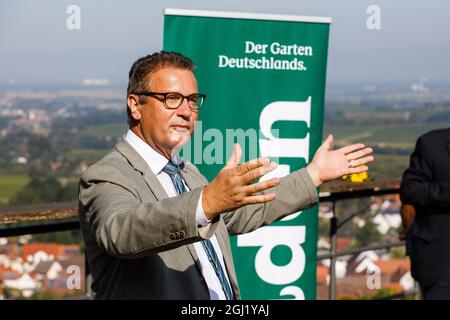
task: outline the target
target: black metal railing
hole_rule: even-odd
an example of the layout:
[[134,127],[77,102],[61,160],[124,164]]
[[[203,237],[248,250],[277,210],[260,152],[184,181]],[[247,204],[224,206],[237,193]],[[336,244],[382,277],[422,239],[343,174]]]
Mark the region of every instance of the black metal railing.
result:
[[[367,251],[389,249],[395,247],[400,247],[404,246],[404,241],[397,241],[393,242],[376,244],[364,247],[348,250],[337,251],[337,239],[339,229],[359,215],[363,214],[370,206],[370,204],[358,210],[339,221],[337,214],[337,201],[356,199],[380,196],[386,195],[399,194],[399,188],[388,188],[384,189],[378,188],[374,188],[370,189],[366,189],[350,191],[338,192],[334,193],[326,192],[320,194],[320,202],[332,202],[332,216],[330,220],[330,229],[329,233],[330,239],[330,253],[318,255],[317,261],[330,259],[329,275],[328,296],[329,300],[336,300],[336,263],[338,257],[354,255]],[[395,299],[407,296],[418,296],[418,290],[411,290],[396,294],[382,297],[377,299],[385,300],[388,299]]]
[[[26,235],[32,235],[59,232],[75,230],[80,230],[80,225],[78,220],[77,203],[46,203],[44,204],[29,205],[9,207],[0,207],[0,238],[5,237],[12,237]],[[89,274],[89,267],[85,256],[84,265],[85,269],[85,292],[83,296],[70,297],[70,299],[88,299],[92,297],[92,293],[90,287],[91,276]]]

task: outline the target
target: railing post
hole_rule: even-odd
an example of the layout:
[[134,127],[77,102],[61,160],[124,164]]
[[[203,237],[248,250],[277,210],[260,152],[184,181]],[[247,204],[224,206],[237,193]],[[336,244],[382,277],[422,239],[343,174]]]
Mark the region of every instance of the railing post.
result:
[[337,228],[336,205],[336,201],[332,201],[332,213],[333,215],[330,222],[330,243],[331,241],[330,249],[331,259],[330,257],[329,276],[329,300],[336,300],[336,272],[335,268],[336,262],[336,256],[337,244],[336,246],[337,238]]
[[422,300],[424,299],[422,287],[420,285],[415,279],[414,281],[414,288],[413,290],[415,291],[414,300]]
[[87,254],[85,251],[85,292],[88,300],[89,299],[94,299],[92,289],[91,287],[93,279],[91,274],[88,262]]

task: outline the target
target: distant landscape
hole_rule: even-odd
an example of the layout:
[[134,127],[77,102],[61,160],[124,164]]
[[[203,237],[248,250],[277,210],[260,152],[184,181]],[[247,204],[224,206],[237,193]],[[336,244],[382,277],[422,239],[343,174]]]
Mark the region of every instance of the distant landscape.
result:
[[[69,201],[76,201],[76,185],[81,172],[105,154],[126,130],[125,96],[122,90],[115,88],[78,88],[35,90],[8,87],[0,90],[0,205],[27,204],[38,202]],[[341,90],[329,90],[326,100],[324,134],[334,133],[337,146],[359,141],[371,146],[375,149],[376,160],[371,167],[370,176],[372,180],[383,179],[399,180],[407,165],[417,137],[430,130],[450,126],[450,93],[440,89],[427,88],[423,86],[417,91],[407,87],[400,89],[367,87]]]
[[[0,89],[0,207],[56,202],[75,202],[77,198],[77,183],[82,172],[106,153],[127,130],[125,98],[122,88],[90,87],[43,89],[17,88],[11,87]],[[398,185],[403,172],[406,168],[417,137],[427,131],[450,126],[450,94],[440,87],[411,86],[398,88],[369,86],[357,88],[331,89],[327,91],[323,136],[333,132],[336,147],[355,142],[362,142],[374,148],[376,160],[370,167],[367,182],[383,184]],[[340,201],[334,209],[341,222],[346,217],[353,217],[339,229],[338,249],[342,250],[360,247],[382,242],[396,242],[401,229],[400,202],[398,195],[389,195],[381,197]],[[369,291],[365,285],[365,275],[351,262],[357,256],[340,260],[346,267],[345,278],[338,278],[338,299],[369,298],[410,290],[413,283],[409,271],[408,259],[401,246],[388,252],[382,250],[368,254],[364,261],[380,269],[384,279],[380,290]],[[4,252],[24,251],[27,245],[40,246],[46,252],[69,245],[80,250],[74,258],[81,271],[84,266],[82,254],[84,246],[79,230],[34,235],[24,238],[0,239],[3,243],[0,248]],[[333,215],[331,203],[321,202],[319,206],[318,225],[318,253],[328,253],[330,248],[329,237],[330,219]],[[65,289],[64,271],[59,282],[64,289],[56,288],[54,281],[44,285],[45,289],[35,291],[29,298],[45,298],[78,293]],[[326,299],[328,290],[327,279],[328,270],[327,261],[318,261],[317,272],[317,299]],[[3,296],[9,299],[26,297],[25,292],[14,292],[12,283],[3,289]],[[336,181],[340,189],[349,187],[344,181]],[[21,279],[22,274],[16,270],[15,279]],[[63,262],[53,261],[62,267]]]

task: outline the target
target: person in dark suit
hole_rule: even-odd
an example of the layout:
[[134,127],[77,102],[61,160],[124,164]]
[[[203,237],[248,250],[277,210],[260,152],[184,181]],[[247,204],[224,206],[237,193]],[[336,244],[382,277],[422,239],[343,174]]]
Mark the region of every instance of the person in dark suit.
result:
[[209,183],[194,165],[177,156],[178,148],[188,141],[194,129],[194,125],[205,98],[198,90],[192,60],[177,53],[160,52],[138,59],[130,70],[127,98],[130,129],[109,153],[83,173],[79,187],[79,217],[89,265],[93,278],[92,288],[97,299],[240,299],[240,294],[232,259],[229,235],[246,233],[313,205],[318,202],[317,187],[326,181],[345,175],[369,170],[366,164],[373,160],[372,150],[359,143],[332,151],[333,137],[329,136],[318,150],[308,166],[281,178],[274,178],[264,181],[257,180],[277,167],[265,157],[239,164],[242,151],[237,143],[229,160],[215,178]]
[[416,211],[414,221],[408,231],[407,238],[408,252],[410,256],[412,276],[418,281],[425,299],[450,299],[450,128],[435,130],[427,133],[418,138],[415,149],[410,159],[410,166],[404,173],[401,185],[401,201],[405,204],[413,205]]

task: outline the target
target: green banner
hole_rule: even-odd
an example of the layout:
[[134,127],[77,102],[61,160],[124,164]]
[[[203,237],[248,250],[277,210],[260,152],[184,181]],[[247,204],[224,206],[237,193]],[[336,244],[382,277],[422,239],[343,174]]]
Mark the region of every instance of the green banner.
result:
[[[199,116],[199,121],[189,146],[183,150],[183,156],[198,166],[202,173],[210,180],[218,173],[231,153],[233,143],[238,142],[244,150],[243,162],[261,156],[270,157],[279,163],[278,169],[269,176],[283,176],[306,165],[312,158],[322,139],[323,116],[329,27],[331,20],[327,18],[269,15],[166,9],[164,24],[164,50],[179,52],[191,58],[197,66],[196,75],[199,85],[199,92],[207,95],[206,103]],[[248,234],[231,238],[235,266],[243,299],[316,299],[316,275],[318,210],[316,206],[308,210],[294,214],[282,220]]]

